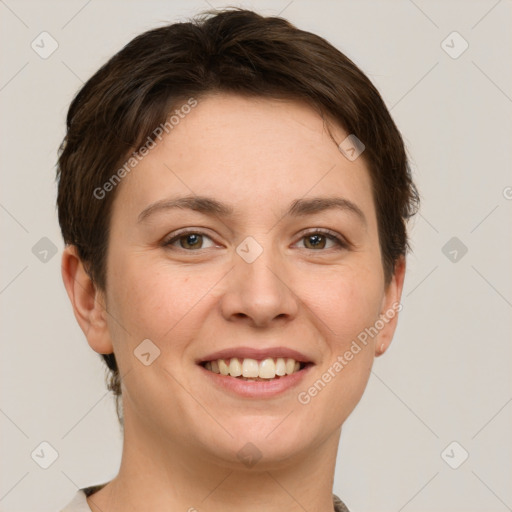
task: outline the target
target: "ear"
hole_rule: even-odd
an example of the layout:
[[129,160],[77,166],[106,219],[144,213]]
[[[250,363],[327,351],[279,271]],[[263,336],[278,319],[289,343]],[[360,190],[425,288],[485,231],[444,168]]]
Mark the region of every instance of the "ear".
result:
[[402,293],[405,275],[405,267],[406,269],[405,256],[396,261],[394,273],[386,289],[382,304],[379,318],[383,325],[375,339],[375,356],[380,356],[387,350],[392,340],[397,325],[399,312],[402,308],[400,301]]
[[69,298],[72,304],[74,314],[92,349],[101,354],[108,354],[113,352],[113,348],[106,319],[108,314],[106,310],[104,293],[98,289],[86,271],[84,266],[78,255],[76,246],[67,245],[63,252],[61,269],[63,281]]

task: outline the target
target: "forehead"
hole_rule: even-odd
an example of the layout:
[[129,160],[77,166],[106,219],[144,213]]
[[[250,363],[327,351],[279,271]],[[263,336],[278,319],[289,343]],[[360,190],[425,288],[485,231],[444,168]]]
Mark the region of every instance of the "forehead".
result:
[[124,198],[123,204],[133,206],[140,211],[151,202],[178,195],[212,195],[223,201],[241,209],[252,207],[257,209],[283,200],[287,202],[301,197],[337,194],[359,204],[360,208],[374,214],[370,179],[363,157],[350,162],[336,146],[349,135],[337,124],[328,122],[336,143],[330,138],[325,120],[307,104],[291,100],[272,99],[221,94],[213,94],[197,99],[197,105],[179,117],[175,116],[172,130],[163,136],[122,182],[118,195]]

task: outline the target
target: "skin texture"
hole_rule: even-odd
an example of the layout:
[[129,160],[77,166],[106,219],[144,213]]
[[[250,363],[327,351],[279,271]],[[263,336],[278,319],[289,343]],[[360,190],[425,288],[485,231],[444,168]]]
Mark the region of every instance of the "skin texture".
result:
[[[310,106],[296,102],[219,94],[198,98],[198,104],[121,182],[114,202],[109,243],[106,292],[94,287],[71,245],[65,249],[62,262],[64,282],[76,317],[93,350],[99,353],[115,353],[122,376],[125,429],[123,455],[119,475],[106,487],[87,499],[92,511],[188,510],[192,507],[206,511],[332,511],[332,487],[341,426],[363,394],[375,356],[387,350],[396,326],[396,314],[308,404],[300,404],[296,396],[311,387],[363,331],[400,300],[406,263],[399,261],[389,286],[385,285],[370,177],[362,156],[351,163],[331,140],[321,117]],[[303,352],[315,365],[300,386],[267,400],[238,398],[210,384],[195,361],[217,350],[241,346],[261,348],[284,346]],[[138,216],[149,204],[175,196],[205,195],[232,206],[233,217],[212,216],[186,209],[160,210],[138,222]],[[333,196],[345,198],[358,206],[366,218],[364,223],[350,210],[331,209],[298,218],[284,214],[295,199]],[[149,339],[162,351],[150,366],[143,366],[133,352],[144,339]],[[246,263],[235,250],[248,235],[254,238],[264,250],[253,263]],[[315,229],[329,229],[348,240],[346,248],[324,237],[316,247],[306,233]],[[236,455],[248,441],[263,455],[256,465],[247,468]],[[207,235],[189,249],[186,236],[165,247],[172,234],[187,227]],[[348,135],[339,126],[330,125],[337,144]]]

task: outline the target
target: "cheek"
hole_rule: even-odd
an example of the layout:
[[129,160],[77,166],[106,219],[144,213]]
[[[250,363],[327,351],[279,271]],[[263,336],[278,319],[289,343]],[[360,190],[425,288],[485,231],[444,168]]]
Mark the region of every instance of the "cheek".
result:
[[192,267],[171,267],[169,263],[142,253],[138,255],[132,255],[128,258],[118,258],[116,268],[111,275],[110,297],[113,308],[112,314],[127,330],[118,334],[126,339],[126,331],[130,334],[131,343],[136,344],[145,339],[151,339],[162,351],[169,347],[172,339],[172,347],[178,349],[181,339],[184,344],[202,324],[197,319],[198,313],[203,310],[208,302],[208,293],[219,279],[220,273],[208,272],[198,278],[196,269]]
[[374,324],[379,315],[383,285],[375,279],[365,279],[361,274],[348,272],[337,272],[337,277],[326,282],[322,292],[314,297],[310,296],[308,305],[318,320],[316,323],[323,339],[322,344],[325,354],[320,363],[320,367],[314,377],[299,391],[298,402],[304,406],[304,414],[317,419],[310,424],[312,430],[319,424],[335,429],[339,427],[351,413],[361,398],[368,382],[374,358],[373,341],[369,338],[360,337],[368,327]]
[[332,349],[338,351],[343,350],[367,327],[373,324],[378,319],[383,295],[384,285],[382,275],[374,266],[362,266],[357,268],[348,266],[336,269],[324,279],[320,279],[304,281],[304,289],[317,290],[315,294],[307,293],[309,305],[315,314],[324,324],[324,331],[330,343]]

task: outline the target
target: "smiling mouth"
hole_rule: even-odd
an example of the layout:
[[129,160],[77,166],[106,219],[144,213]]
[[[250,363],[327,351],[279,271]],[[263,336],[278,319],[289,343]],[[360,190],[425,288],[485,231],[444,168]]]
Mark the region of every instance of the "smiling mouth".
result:
[[298,372],[314,363],[306,363],[297,361],[291,358],[279,358],[266,358],[263,360],[259,360],[248,358],[238,358],[220,359],[209,361],[205,361],[199,364],[210,372],[222,375],[236,378],[240,380],[258,382],[276,380]]

